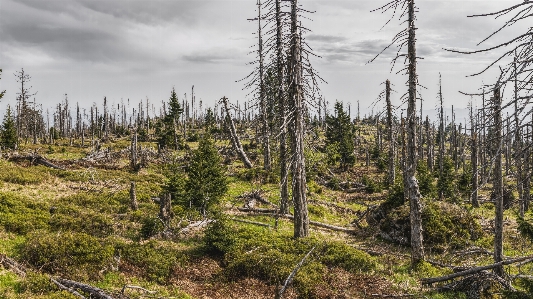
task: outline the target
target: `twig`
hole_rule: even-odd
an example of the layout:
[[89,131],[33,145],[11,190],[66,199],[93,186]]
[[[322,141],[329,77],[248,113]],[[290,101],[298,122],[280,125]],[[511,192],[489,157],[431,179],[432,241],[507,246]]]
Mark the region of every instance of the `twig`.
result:
[[316,244],[302,259],[296,266],[290,274],[285,281],[283,286],[280,291],[276,294],[275,298],[277,299],[281,299],[287,287],[290,283],[296,274],[298,270],[302,267],[305,261],[308,257],[314,250],[316,248]]

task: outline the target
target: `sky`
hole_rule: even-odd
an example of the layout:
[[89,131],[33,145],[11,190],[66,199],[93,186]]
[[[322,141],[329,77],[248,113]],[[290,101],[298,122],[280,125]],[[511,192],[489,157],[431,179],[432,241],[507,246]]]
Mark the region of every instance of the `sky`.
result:
[[[68,95],[69,101],[87,108],[95,102],[101,105],[105,96],[112,103],[130,100],[136,103],[147,98],[153,103],[167,101],[173,86],[181,99],[186,92],[188,99],[194,84],[196,99],[211,107],[224,95],[233,103],[247,101],[243,82],[236,82],[252,71],[253,51],[257,42],[257,23],[246,20],[257,16],[255,0],[0,0],[0,67],[3,71],[0,83],[0,90],[6,90],[6,95],[0,103],[0,112],[9,104],[13,105],[20,87],[13,74],[23,68],[31,77],[31,84],[37,102],[45,108],[52,107]],[[384,86],[380,84],[389,78],[394,85],[393,104],[400,105],[400,95],[405,93],[407,76],[395,75],[401,68],[400,63],[391,71],[391,60],[395,53],[395,48],[384,53],[372,63],[366,63],[389,44],[393,36],[406,26],[396,17],[382,29],[392,13],[369,12],[387,3],[380,0],[299,0],[302,7],[315,13],[306,15],[310,19],[302,19],[303,25],[313,31],[303,37],[318,56],[311,60],[314,67],[327,82],[320,85],[323,96],[332,104],[338,100],[350,105],[354,117],[358,100],[362,115],[383,108],[383,103],[372,106]],[[419,89],[423,98],[423,109],[430,111],[436,108],[440,72],[442,76],[444,106],[466,109],[470,97],[462,95],[458,91],[476,92],[483,82],[492,83],[495,79],[495,70],[477,77],[465,77],[483,69],[503,51],[484,54],[464,55],[447,52],[441,48],[473,50],[491,46],[525,32],[525,24],[516,24],[480,46],[476,45],[504,22],[490,17],[467,18],[467,15],[491,12],[508,7],[522,1],[514,0],[486,1],[449,1],[417,0],[417,55],[424,58],[418,61],[419,83],[428,89]]]

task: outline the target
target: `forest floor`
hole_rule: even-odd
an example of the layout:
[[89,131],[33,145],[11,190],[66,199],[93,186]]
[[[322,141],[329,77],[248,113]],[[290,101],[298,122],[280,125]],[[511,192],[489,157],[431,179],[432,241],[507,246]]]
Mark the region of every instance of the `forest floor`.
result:
[[[325,154],[311,152],[308,157],[308,196],[310,219],[314,221],[346,229],[338,231],[311,225],[311,237],[304,240],[293,240],[291,220],[243,210],[247,195],[255,192],[272,204],[258,203],[255,208],[272,209],[279,205],[279,186],[275,179],[270,182],[258,168],[247,169],[235,158],[227,160],[229,189],[222,202],[220,223],[225,225],[206,233],[204,229],[189,229],[188,225],[201,220],[201,216],[176,205],[172,206],[176,215],[165,234],[157,218],[159,207],[153,198],[160,196],[167,179],[165,164],[171,157],[153,159],[146,167],[137,172],[130,170],[127,149],[130,143],[125,138],[102,144],[102,150],[120,154],[94,162],[82,159],[93,153],[93,147],[69,146],[66,139],[51,146],[22,145],[17,154],[24,155],[36,152],[65,170],[33,165],[25,160],[8,161],[6,152],[0,162],[0,262],[0,298],[78,298],[50,282],[50,277],[69,279],[99,288],[116,298],[273,298],[287,276],[311,248],[316,248],[289,286],[283,298],[473,298],[459,287],[453,292],[440,292],[435,289],[452,281],[429,286],[421,284],[421,279],[454,273],[451,266],[470,267],[492,264],[493,238],[491,233],[494,205],[487,201],[474,210],[464,197],[453,203],[474,219],[481,229],[478,236],[469,238],[466,244],[457,244],[463,230],[444,236],[438,246],[426,246],[427,262],[412,269],[409,247],[386,240],[380,229],[380,223],[368,223],[368,209],[378,206],[388,198],[388,191],[378,185],[386,178],[373,161],[366,167],[363,151],[354,167],[346,172],[325,165]],[[517,230],[516,211],[514,207],[505,212],[505,257],[519,257],[533,255],[533,246]],[[530,264],[505,266],[508,275],[531,275],[533,268]],[[486,286],[480,298],[504,298],[503,289],[496,286]],[[139,208],[136,212],[129,208],[129,190],[131,181],[135,182]],[[258,149],[250,148],[252,161],[257,165],[261,156]],[[4,257],[8,257],[20,264],[21,272],[9,266]],[[156,148],[155,143],[140,143],[145,148]],[[491,190],[487,187],[480,193],[486,199]],[[218,148],[229,147],[228,142],[217,142]],[[188,146],[194,149],[198,142],[189,142]],[[374,181],[378,187],[368,188]],[[123,288],[135,285],[144,288]],[[184,150],[176,154],[183,157]]]

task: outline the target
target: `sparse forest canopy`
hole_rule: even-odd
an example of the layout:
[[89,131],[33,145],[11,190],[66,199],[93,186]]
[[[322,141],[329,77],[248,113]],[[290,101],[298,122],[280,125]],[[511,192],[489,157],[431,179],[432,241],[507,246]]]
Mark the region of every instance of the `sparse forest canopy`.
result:
[[[398,64],[407,84],[395,84],[385,76],[374,83],[385,86],[374,103],[372,113],[361,116],[357,99],[357,118],[351,118],[354,101],[337,101],[331,106],[320,88],[324,82],[312,64],[325,49],[318,47],[316,55],[308,43],[325,37],[311,34],[309,15],[322,13],[309,11],[305,0],[256,0],[256,12],[249,11],[255,29],[248,75],[237,83],[250,93],[246,99],[221,95],[213,107],[203,101],[194,85],[183,96],[173,87],[168,98],[117,101],[105,95],[87,108],[65,93],[50,110],[42,107],[46,99],[33,90],[28,68],[15,72],[15,105],[6,104],[5,92],[0,92],[4,113],[0,130],[0,298],[99,298],[110,299],[157,298],[450,298],[531,298],[533,294],[533,212],[530,207],[533,168],[532,39],[531,29],[499,45],[476,51],[448,51],[468,54],[495,51],[500,57],[483,67],[500,70],[496,78],[479,71],[484,81],[477,92],[469,93],[468,119],[460,117],[456,107],[446,110],[448,96],[441,89],[449,84],[446,72],[432,79],[430,73],[417,71],[418,64],[426,63],[417,55],[417,45],[426,43],[416,17],[428,12],[418,10],[414,0],[393,0],[376,9],[393,20],[400,18],[396,36],[371,62],[375,63],[390,48],[397,47],[391,65]],[[533,4],[523,1],[498,12],[474,15],[508,20],[485,38],[482,43],[532,15]],[[439,84],[437,118],[433,119],[424,111],[426,92],[418,80]],[[433,51],[421,51],[432,59]]]

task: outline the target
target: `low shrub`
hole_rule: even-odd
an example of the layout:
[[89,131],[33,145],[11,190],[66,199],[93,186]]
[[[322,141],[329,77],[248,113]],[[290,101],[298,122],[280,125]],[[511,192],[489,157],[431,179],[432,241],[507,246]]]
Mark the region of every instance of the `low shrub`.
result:
[[175,250],[170,250],[155,241],[151,241],[141,244],[136,243],[119,245],[118,248],[121,252],[123,267],[134,267],[136,272],[138,270],[143,277],[151,281],[163,284],[167,282],[170,277],[175,266],[186,263],[187,258],[185,254],[181,254]]
[[367,254],[340,242],[325,242],[315,238],[293,239],[289,236],[258,228],[236,228],[222,220],[214,223],[207,229],[205,237],[206,250],[209,252],[223,255],[223,261],[226,265],[225,274],[229,279],[236,279],[243,276],[257,278],[273,284],[283,282],[305,255],[315,246],[315,250],[293,279],[300,298],[312,298],[313,286],[323,282],[323,275],[327,268],[340,267],[352,273],[367,272],[375,268],[376,264],[375,260]]
[[[426,204],[422,211],[422,221],[424,244],[427,248],[440,252],[448,248],[462,248],[468,245],[471,240],[476,240],[482,236],[483,232],[480,226],[469,212],[453,204],[442,202],[432,202]],[[409,206],[407,203],[392,210],[380,223],[381,236],[391,241],[405,245],[410,245],[410,231]]]
[[96,275],[101,270],[111,263],[114,250],[112,246],[104,244],[94,237],[83,233],[47,233],[43,231],[38,231],[28,235],[27,240],[21,247],[21,257],[33,267],[41,269],[50,273],[61,273],[62,275],[85,276],[82,274]]
[[21,196],[10,193],[6,193],[0,192],[0,223],[7,231],[23,235],[35,230],[47,228],[47,222],[49,218],[48,209],[44,206],[32,203],[27,199]]

